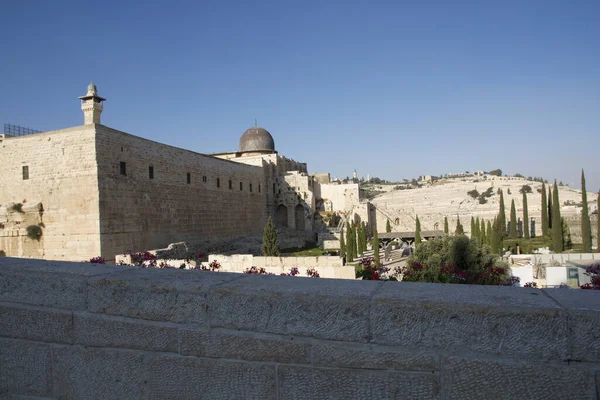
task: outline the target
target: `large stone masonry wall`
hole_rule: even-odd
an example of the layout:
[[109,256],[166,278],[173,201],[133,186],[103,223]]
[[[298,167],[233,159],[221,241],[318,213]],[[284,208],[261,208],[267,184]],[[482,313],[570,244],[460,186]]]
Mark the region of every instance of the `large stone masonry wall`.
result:
[[[100,222],[102,246],[102,255],[109,259],[129,249],[136,251],[164,247],[170,243],[179,241],[196,242],[208,239],[226,239],[261,234],[266,220],[264,175],[262,168],[219,159],[190,151],[162,144],[98,125],[96,126],[100,198]],[[126,162],[126,176],[120,175],[120,162]],[[153,167],[154,179],[149,179],[149,166]],[[190,173],[190,185],[186,182]],[[217,178],[221,184],[217,188]]]
[[[98,195],[96,164],[96,150],[93,125],[18,137],[7,137],[0,142],[0,225],[0,249],[12,256],[41,258],[63,260],[82,260],[100,254],[100,247],[98,213]],[[43,223],[43,233],[39,241],[29,239],[26,235],[26,226]],[[12,212],[10,207],[15,203],[22,203],[24,213]],[[23,165],[28,167],[29,179],[23,180]]]
[[600,298],[596,292],[564,289],[541,290],[522,288],[319,279],[152,269],[19,259],[0,258],[0,395],[4,397],[68,398],[79,399],[102,398],[313,399],[598,399],[600,377]]

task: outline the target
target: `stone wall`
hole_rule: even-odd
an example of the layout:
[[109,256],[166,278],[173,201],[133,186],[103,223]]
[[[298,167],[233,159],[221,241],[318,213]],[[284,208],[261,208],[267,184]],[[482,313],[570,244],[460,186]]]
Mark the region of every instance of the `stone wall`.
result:
[[[101,254],[108,259],[129,249],[137,251],[164,247],[170,243],[180,241],[193,242],[205,239],[224,239],[261,234],[266,220],[264,168],[219,159],[190,151],[158,143],[98,125],[96,129],[100,196],[100,224],[102,243]],[[120,173],[120,162],[126,162],[126,176]],[[153,167],[153,180],[149,175],[149,167]]]
[[333,211],[349,212],[355,205],[359,203],[359,185],[353,183],[351,184],[319,184],[319,192],[320,198],[332,201]]
[[[94,127],[90,125],[19,137],[5,137],[0,143],[0,248],[10,256],[42,258],[60,260],[82,260],[100,254],[98,211],[99,200]],[[42,234],[39,241],[29,239],[26,235],[27,225],[42,225]],[[13,204],[22,204],[23,213],[10,211]],[[23,179],[23,166],[28,168],[28,179]]]
[[209,263],[215,260],[221,264],[221,271],[226,272],[231,272],[242,273],[253,266],[265,269],[267,273],[271,273],[278,275],[285,273],[289,273],[291,268],[295,267],[299,268],[300,276],[306,276],[307,269],[316,269],[321,278],[355,279],[355,268],[352,266],[343,266],[341,257],[335,256],[295,257],[269,257],[255,256],[248,254],[234,255],[228,256],[217,254],[211,254],[208,258]]
[[522,288],[319,279],[137,268],[5,258],[0,258],[0,395],[12,398],[118,398],[371,399],[417,398],[422,399],[598,399],[600,375],[600,295],[591,291],[560,289],[539,290]]

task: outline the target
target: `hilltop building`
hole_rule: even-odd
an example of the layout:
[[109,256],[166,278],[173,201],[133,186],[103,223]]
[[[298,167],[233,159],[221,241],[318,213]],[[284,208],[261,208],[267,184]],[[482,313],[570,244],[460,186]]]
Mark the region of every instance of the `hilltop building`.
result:
[[359,200],[358,185],[333,185],[321,174],[317,178],[308,174],[307,165],[278,154],[273,137],[266,129],[256,126],[247,129],[240,138],[238,151],[208,155],[159,143],[102,125],[101,120],[105,99],[99,96],[97,87],[91,82],[85,96],[80,97],[85,125],[55,131],[18,136],[0,135],[0,157],[3,161],[0,177],[0,248],[9,256],[70,260],[84,260],[100,255],[109,260],[129,249],[136,251],[164,247],[173,241],[226,240],[261,234],[267,217],[272,216],[281,230],[313,234],[318,228],[315,224],[315,215],[320,211],[350,210]]

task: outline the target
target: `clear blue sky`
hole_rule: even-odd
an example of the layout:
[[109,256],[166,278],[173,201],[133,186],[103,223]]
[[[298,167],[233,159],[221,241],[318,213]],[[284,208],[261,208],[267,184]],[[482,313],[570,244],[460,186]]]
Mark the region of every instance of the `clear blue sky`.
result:
[[90,79],[98,85],[100,95],[107,98],[102,124],[139,136],[204,153],[236,150],[240,135],[257,120],[272,133],[279,153],[308,163],[310,172],[330,171],[336,177],[350,176],[356,167],[358,173],[393,180],[431,174],[501,168],[504,172],[555,178],[578,187],[581,167],[586,170],[588,190],[600,190],[600,0],[418,1],[191,1],[147,2],[109,1],[24,1],[2,2],[0,25],[0,121],[47,130],[59,129],[84,123],[77,97],[83,95]]

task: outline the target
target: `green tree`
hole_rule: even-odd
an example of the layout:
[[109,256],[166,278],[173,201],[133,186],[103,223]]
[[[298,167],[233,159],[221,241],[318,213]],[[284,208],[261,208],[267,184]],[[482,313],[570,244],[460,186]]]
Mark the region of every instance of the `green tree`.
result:
[[366,236],[366,232],[367,230],[365,222],[361,222],[361,227],[360,231],[361,237],[361,254],[365,254],[364,253],[366,250],[367,241]]
[[499,243],[498,236],[499,236],[498,229],[498,217],[497,215],[494,219],[492,226],[491,243],[492,253],[498,255],[500,251],[499,247]]
[[561,253],[564,249],[564,245],[562,228],[560,224],[561,218],[559,196],[557,184],[556,180],[554,181],[553,196],[553,210],[552,217],[553,223],[558,226],[552,227],[553,247],[553,251],[556,253]]
[[279,246],[277,232],[275,225],[273,222],[271,217],[269,217],[263,231],[263,243],[262,247],[261,252],[263,256],[280,256]]
[[444,218],[444,232],[447,236],[449,234],[449,230],[448,219],[446,215]]
[[548,223],[547,204],[547,200],[545,187],[545,183],[543,182],[542,181],[541,196],[541,211],[542,235],[544,236],[548,236],[549,232],[548,231],[549,227]]
[[346,255],[346,248],[344,236],[344,232],[343,227],[340,232],[340,257],[343,259]]
[[598,194],[597,205],[598,203],[597,214],[597,249],[600,250],[600,191]]
[[477,217],[475,223],[475,238],[477,238],[479,243],[481,243],[481,232],[480,221],[479,217]]
[[354,252],[352,248],[353,244],[353,238],[352,229],[353,231],[352,223],[348,223],[346,234],[346,254],[347,262],[353,262],[354,260],[353,256]]
[[352,243],[353,241],[352,252],[353,250],[352,258],[355,259],[358,257],[357,237],[357,234],[358,224],[353,224],[352,233]]
[[523,192],[523,230],[525,240],[530,238],[529,220],[528,211],[527,196],[527,192]]
[[500,191],[500,199],[498,219],[498,227],[497,225],[499,236],[500,237],[496,238],[502,242],[506,235],[506,229],[507,223],[506,225],[505,205],[504,200],[503,193],[504,192]]
[[491,221],[488,220],[486,223],[486,244],[491,247],[492,246],[493,234],[493,230]]
[[513,198],[511,202],[510,221],[510,232],[509,237],[512,239],[516,239],[518,236],[518,232],[517,221],[515,203]]
[[376,265],[380,265],[379,245],[379,242],[377,229],[374,230],[372,245],[373,245],[374,255],[374,260]]
[[475,238],[476,237],[475,226],[475,220],[474,216],[471,216],[470,225],[470,236],[471,238]]
[[420,221],[417,214],[416,219],[415,238],[415,249],[416,247],[416,246],[421,244],[421,226]]
[[548,190],[548,211],[547,209],[548,215],[548,226],[549,230],[553,228],[553,198],[551,188],[549,185]]
[[391,233],[392,231],[391,225],[389,219],[388,219],[386,223],[386,231],[387,233]]
[[487,244],[486,231],[486,225],[484,220],[482,218],[480,225],[480,243],[483,244]]
[[570,229],[564,217],[561,217],[562,236],[565,250],[569,250],[572,249],[573,245],[571,237]]
[[460,221],[460,219],[458,215],[457,216],[457,224],[456,226],[455,235],[464,235],[464,229]]
[[592,249],[592,237],[591,224],[589,216],[586,187],[584,172],[582,168],[581,178],[582,194],[582,216],[581,227],[582,231],[583,251],[585,253],[591,253]]

